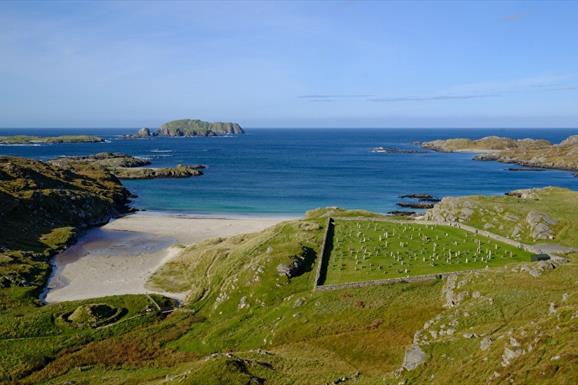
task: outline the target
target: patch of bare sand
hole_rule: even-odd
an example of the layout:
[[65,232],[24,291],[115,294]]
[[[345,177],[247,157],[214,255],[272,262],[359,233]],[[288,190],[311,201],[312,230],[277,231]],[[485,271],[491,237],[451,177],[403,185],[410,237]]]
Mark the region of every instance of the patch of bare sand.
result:
[[[154,292],[144,287],[148,277],[163,264],[178,255],[182,249],[177,244],[187,245],[215,237],[225,237],[259,231],[289,218],[255,217],[223,218],[193,217],[138,213],[115,220],[102,227],[90,230],[74,245],[55,257],[54,262],[56,269],[50,281],[45,301],[50,303],[99,297],[111,295],[150,293]],[[159,293],[181,300],[186,297],[186,293]]]

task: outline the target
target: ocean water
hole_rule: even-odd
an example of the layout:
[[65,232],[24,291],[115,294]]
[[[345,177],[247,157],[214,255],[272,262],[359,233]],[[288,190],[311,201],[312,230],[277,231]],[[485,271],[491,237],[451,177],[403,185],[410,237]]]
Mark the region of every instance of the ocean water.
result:
[[329,206],[366,209],[378,212],[394,211],[400,195],[411,193],[429,193],[437,197],[476,194],[501,194],[514,189],[554,185],[578,190],[578,178],[566,171],[510,172],[506,163],[472,161],[473,154],[415,153],[372,153],[370,149],[377,146],[418,149],[414,142],[455,137],[477,138],[489,135],[542,138],[556,143],[570,135],[578,134],[578,130],[540,129],[498,129],[470,130],[438,129],[248,129],[245,135],[233,137],[187,138],[156,138],[148,140],[123,140],[118,135],[137,132],[135,129],[0,129],[0,135],[25,134],[33,135],[92,134],[106,137],[111,142],[94,144],[61,144],[34,146],[0,146],[0,155],[13,155],[45,160],[64,155],[86,155],[104,151],[121,152],[150,159],[153,167],[172,166],[180,163],[208,165],[204,176],[184,179],[165,179],[130,181],[122,182],[138,196],[133,205],[145,210],[218,215],[296,215],[313,208]]

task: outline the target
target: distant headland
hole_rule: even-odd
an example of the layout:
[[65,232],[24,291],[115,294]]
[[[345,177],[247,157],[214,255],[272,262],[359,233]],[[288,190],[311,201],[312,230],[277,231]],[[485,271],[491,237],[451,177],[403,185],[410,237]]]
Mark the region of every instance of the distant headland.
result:
[[438,140],[422,143],[422,147],[441,152],[470,152],[479,154],[473,159],[480,160],[491,160],[506,163],[515,163],[525,167],[555,169],[578,171],[578,134],[569,137],[558,144],[553,144],[546,140],[528,139],[514,139],[494,136],[486,137],[476,140],[461,138],[442,140]]
[[97,136],[85,135],[67,135],[47,137],[23,135],[16,135],[12,136],[0,136],[0,144],[9,145],[38,144],[74,143],[99,143],[106,141],[102,138]]
[[148,128],[141,128],[135,135],[131,135],[130,138],[147,138],[155,136],[183,137],[202,136],[220,136],[244,134],[244,131],[238,123],[230,122],[209,122],[196,119],[181,119],[179,120],[175,120],[162,124],[157,130],[153,131]]

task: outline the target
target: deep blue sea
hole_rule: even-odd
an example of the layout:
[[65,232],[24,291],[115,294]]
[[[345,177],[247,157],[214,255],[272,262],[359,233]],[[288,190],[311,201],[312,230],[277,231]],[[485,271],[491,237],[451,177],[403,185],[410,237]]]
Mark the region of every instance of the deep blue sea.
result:
[[136,133],[136,129],[0,129],[0,135],[26,134],[35,135],[92,134],[109,138],[110,143],[86,144],[61,144],[34,146],[0,146],[0,155],[13,155],[45,160],[64,155],[86,155],[104,151],[121,152],[150,159],[153,166],[173,166],[180,163],[208,165],[204,176],[184,179],[165,179],[130,181],[122,182],[138,196],[134,205],[141,209],[201,214],[270,215],[300,214],[309,209],[325,206],[366,209],[379,212],[394,210],[400,195],[411,193],[429,193],[439,197],[474,194],[501,194],[513,189],[555,185],[578,190],[578,180],[572,173],[563,171],[513,172],[507,170],[510,165],[493,162],[472,161],[473,154],[415,153],[408,154],[372,153],[370,149],[377,146],[418,149],[413,142],[456,137],[478,138],[489,135],[541,138],[557,143],[578,130],[540,129],[475,129],[464,130],[442,129],[248,129],[245,135],[233,137],[187,138],[156,138],[148,140],[123,140],[118,135]]

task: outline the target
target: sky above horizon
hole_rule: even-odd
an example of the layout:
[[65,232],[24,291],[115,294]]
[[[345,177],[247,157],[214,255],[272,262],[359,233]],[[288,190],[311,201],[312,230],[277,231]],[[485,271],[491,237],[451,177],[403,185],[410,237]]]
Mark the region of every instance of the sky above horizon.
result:
[[444,127],[453,128],[578,127],[578,1],[517,2],[380,2],[347,0],[318,2],[226,1],[0,1],[0,127],[155,127],[166,121],[181,118],[196,118],[212,121],[235,121],[246,127]]

